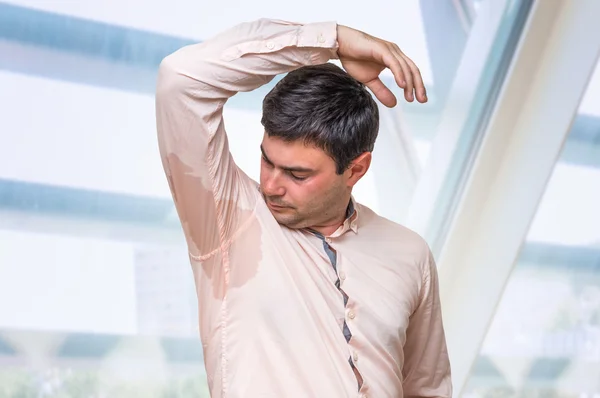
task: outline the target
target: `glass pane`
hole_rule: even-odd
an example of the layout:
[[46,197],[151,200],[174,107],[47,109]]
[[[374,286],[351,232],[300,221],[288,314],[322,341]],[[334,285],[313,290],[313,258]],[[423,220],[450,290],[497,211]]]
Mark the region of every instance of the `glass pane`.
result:
[[[154,97],[156,70],[161,59],[181,46],[206,39],[236,23],[262,17],[263,10],[282,19],[298,21],[336,20],[398,43],[421,66],[431,101],[426,105],[406,104],[384,114],[372,169],[355,193],[359,200],[393,221],[405,220],[413,190],[427,164],[432,140],[449,96],[473,25],[477,22],[483,1],[424,0],[392,5],[388,2],[371,3],[367,13],[361,3],[312,1],[293,8],[275,1],[223,3],[122,0],[118,2],[13,0],[0,2],[0,102],[2,113],[0,144],[0,397],[207,397],[201,345],[198,336],[196,295],[182,234],[160,163],[155,136]],[[261,101],[274,82],[258,90],[234,96],[225,109],[231,147],[238,164],[251,176],[258,179]],[[499,36],[488,60],[486,49],[480,51],[495,76],[512,52],[500,32],[489,32]],[[515,11],[507,0],[502,32],[520,33]],[[486,86],[481,89],[483,103],[494,102],[493,90]],[[472,113],[475,119],[483,113],[476,109]],[[389,72],[383,79],[392,85]],[[464,139],[471,143],[473,133]]]
[[600,63],[589,84],[561,156],[555,168],[486,338],[470,379],[465,397],[558,397],[591,398],[600,397],[600,139]]

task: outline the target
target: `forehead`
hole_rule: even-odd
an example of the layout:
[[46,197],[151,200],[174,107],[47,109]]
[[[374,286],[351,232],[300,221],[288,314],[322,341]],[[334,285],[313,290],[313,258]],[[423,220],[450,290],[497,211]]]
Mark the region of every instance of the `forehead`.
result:
[[290,167],[297,166],[315,169],[327,168],[335,166],[334,160],[321,149],[313,145],[307,145],[300,141],[295,141],[287,142],[280,138],[268,136],[265,132],[261,145],[264,153],[274,165],[284,167]]

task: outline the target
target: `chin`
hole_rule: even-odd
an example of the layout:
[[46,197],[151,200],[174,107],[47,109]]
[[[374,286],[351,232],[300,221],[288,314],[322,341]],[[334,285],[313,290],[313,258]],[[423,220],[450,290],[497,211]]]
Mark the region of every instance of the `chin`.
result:
[[284,226],[290,229],[298,229],[305,228],[306,226],[302,221],[297,219],[293,217],[286,217],[271,211],[271,213],[275,219],[279,224]]

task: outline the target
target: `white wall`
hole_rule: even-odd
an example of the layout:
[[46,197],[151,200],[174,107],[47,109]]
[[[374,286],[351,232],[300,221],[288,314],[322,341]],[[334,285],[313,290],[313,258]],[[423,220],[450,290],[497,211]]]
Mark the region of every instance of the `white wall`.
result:
[[0,230],[0,329],[49,330],[128,334],[137,332],[137,317],[135,299],[135,284],[133,249],[131,244],[46,234],[25,233]]
[[557,163],[554,170],[531,226],[527,236],[527,241],[576,246],[596,245],[600,244],[600,213],[598,209],[600,205],[600,169]]

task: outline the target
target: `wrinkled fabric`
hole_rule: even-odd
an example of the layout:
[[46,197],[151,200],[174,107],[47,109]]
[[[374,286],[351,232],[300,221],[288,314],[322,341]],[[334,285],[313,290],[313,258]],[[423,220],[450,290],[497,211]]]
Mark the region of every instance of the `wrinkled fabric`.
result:
[[[451,397],[450,370],[442,322],[435,262],[425,241],[415,233],[374,213],[366,206],[353,202],[354,212],[332,236],[320,237],[308,230],[292,230],[278,224],[265,204],[257,184],[237,167],[229,151],[222,111],[227,100],[238,92],[256,89],[281,74],[303,66],[324,63],[337,57],[336,23],[302,24],[265,19],[241,24],[203,43],[187,46],[166,57],[160,65],[156,98],[157,131],[162,162],[186,238],[198,296],[200,332],[209,387],[212,397],[334,398],[351,397]],[[324,242],[335,256],[334,267]]]

